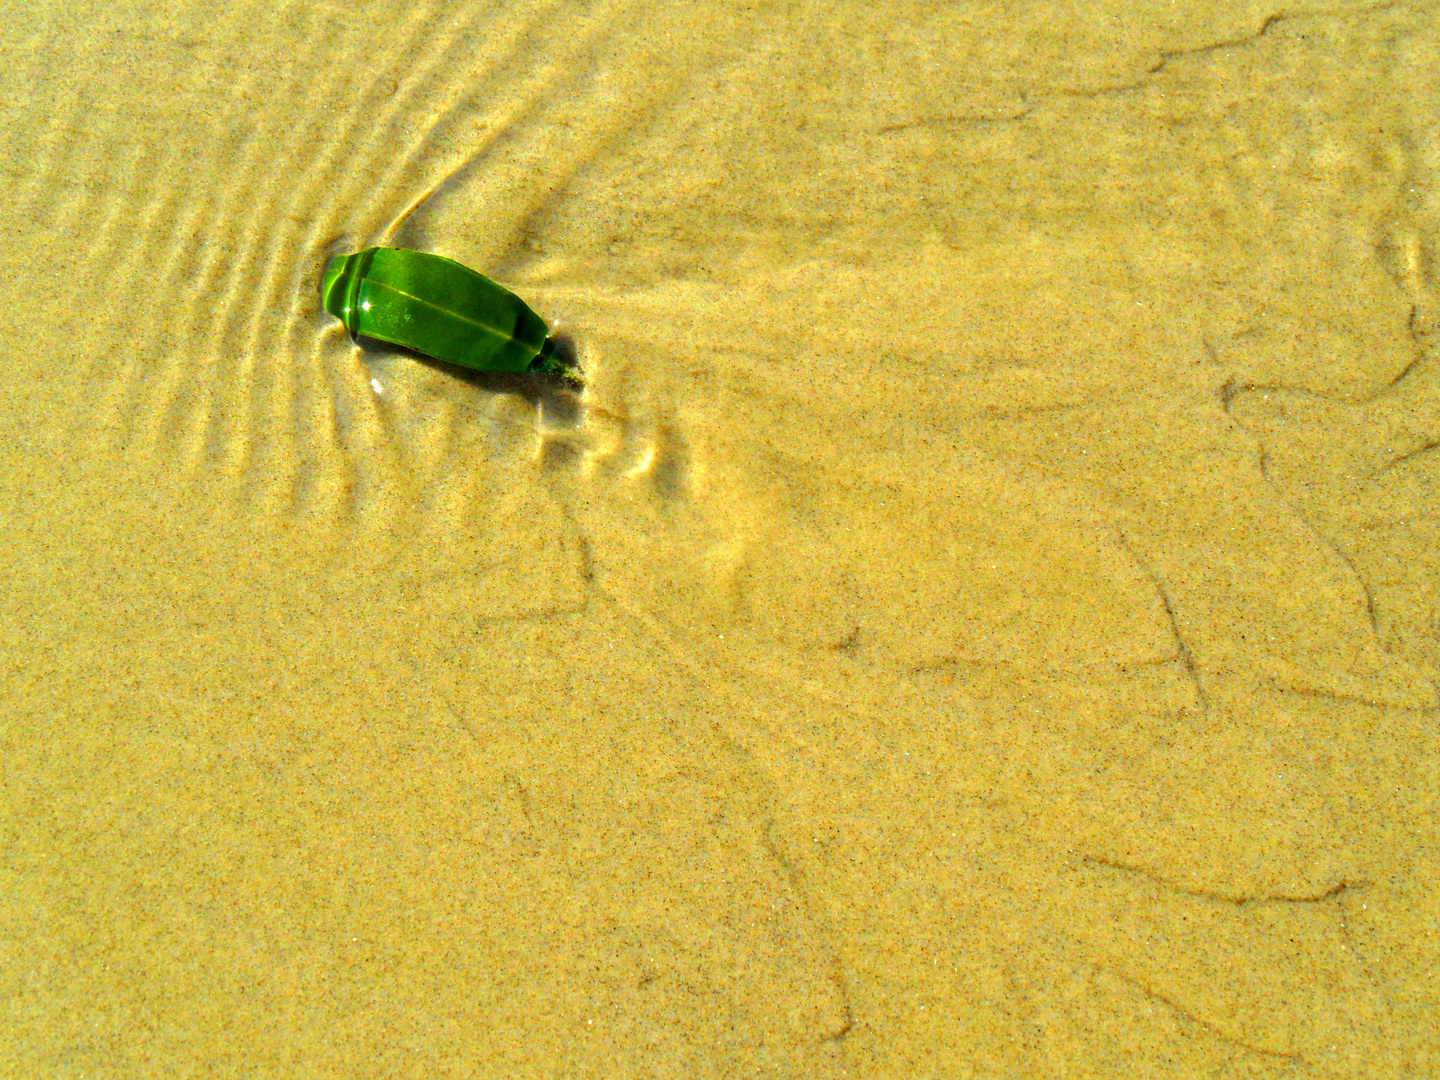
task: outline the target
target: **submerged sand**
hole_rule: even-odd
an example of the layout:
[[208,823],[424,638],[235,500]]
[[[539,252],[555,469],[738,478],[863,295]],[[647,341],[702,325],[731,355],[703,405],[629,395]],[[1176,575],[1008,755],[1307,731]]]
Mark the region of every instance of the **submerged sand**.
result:
[[[6,14],[0,82],[5,159],[0,391],[0,1074],[8,1076],[1420,1076],[1440,1071],[1440,486],[1436,247],[1440,240],[1440,14],[1433,3],[1274,10],[1260,5],[827,3],[85,4],[52,0]],[[325,259],[375,242],[435,250],[503,280],[574,339],[585,391],[466,374],[353,344],[317,303]]]

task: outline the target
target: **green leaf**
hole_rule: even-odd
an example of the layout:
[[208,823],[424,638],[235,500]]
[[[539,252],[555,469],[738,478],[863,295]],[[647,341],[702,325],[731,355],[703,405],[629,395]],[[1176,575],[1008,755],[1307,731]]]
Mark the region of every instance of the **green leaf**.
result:
[[450,363],[491,372],[568,371],[554,355],[546,324],[523,301],[501,285],[453,260],[432,254],[405,249],[370,247],[354,254],[336,256],[327,265],[322,286],[323,307],[342,322],[351,333],[403,346]]

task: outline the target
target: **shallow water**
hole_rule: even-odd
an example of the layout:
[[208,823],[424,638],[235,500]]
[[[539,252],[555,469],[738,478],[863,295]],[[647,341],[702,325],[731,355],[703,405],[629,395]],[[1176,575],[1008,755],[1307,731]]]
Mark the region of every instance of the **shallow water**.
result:
[[[5,1074],[564,1075],[1422,1075],[1440,1068],[1435,791],[1440,780],[1436,297],[1438,35],[1433,4],[1278,16],[1263,7],[965,6],[614,4],[38,6],[8,19],[0,81],[6,159],[0,528],[4,865]],[[374,242],[437,250],[504,281],[573,339],[588,382],[580,393],[356,347],[318,304],[327,257]]]

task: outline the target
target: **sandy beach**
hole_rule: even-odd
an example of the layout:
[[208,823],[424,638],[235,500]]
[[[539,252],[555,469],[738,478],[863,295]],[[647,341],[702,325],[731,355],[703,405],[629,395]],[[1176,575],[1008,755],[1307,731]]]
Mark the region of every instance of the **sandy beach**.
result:
[[[1332,6],[774,2],[156,3],[47,0],[7,13],[0,78],[6,236],[0,283],[0,1077],[1418,1077],[1440,1074],[1440,13],[1435,2]],[[372,244],[414,248],[458,259],[513,289],[573,345],[585,385],[468,371],[352,340],[319,303],[326,260]]]

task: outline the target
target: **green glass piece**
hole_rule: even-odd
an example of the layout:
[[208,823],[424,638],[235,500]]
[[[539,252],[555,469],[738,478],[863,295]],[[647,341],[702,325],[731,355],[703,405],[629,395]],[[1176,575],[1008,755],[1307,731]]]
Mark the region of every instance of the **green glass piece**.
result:
[[333,257],[326,268],[322,286],[322,305],[354,334],[400,345],[450,363],[490,372],[569,372],[556,357],[545,322],[511,291],[461,264],[442,256],[405,249],[372,247],[353,254]]

